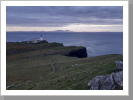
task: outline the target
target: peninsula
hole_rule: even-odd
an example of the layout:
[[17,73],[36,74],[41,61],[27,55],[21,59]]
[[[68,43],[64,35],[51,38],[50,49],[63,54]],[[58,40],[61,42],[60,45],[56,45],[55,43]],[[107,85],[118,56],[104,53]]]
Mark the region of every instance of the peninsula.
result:
[[46,41],[42,40],[44,41],[34,43],[30,41],[16,42],[7,42],[6,45],[6,83],[7,89],[12,90],[87,90],[90,88],[86,85],[92,78],[97,76],[98,75],[106,75],[110,74],[114,71],[115,67],[115,63],[114,62],[119,60],[123,62],[123,56],[119,54],[112,54],[100,56],[92,57],[87,57],[87,52],[86,47],[80,46],[65,46],[61,43],[55,43],[57,42],[49,43],[45,40]]

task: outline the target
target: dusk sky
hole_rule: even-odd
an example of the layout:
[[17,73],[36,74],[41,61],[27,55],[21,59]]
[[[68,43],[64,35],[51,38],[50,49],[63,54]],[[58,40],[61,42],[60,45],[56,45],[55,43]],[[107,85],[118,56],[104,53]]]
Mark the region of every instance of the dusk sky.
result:
[[123,32],[123,7],[121,6],[7,6],[6,9],[6,19],[7,31],[54,31],[58,30],[63,31],[85,32]]

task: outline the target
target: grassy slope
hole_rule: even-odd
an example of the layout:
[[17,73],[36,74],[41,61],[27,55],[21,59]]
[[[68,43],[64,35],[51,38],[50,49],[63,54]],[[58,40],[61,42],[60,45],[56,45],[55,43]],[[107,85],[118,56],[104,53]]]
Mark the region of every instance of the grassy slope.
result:
[[[123,56],[121,55],[108,55],[93,57],[88,58],[84,58],[68,57],[60,55],[49,55],[45,56],[39,55],[41,56],[37,56],[30,58],[20,59],[16,59],[8,61],[7,62],[7,86],[14,84],[17,86],[15,87],[8,88],[11,89],[30,90],[43,90],[69,90],[67,89],[74,90],[78,89],[80,90],[84,90],[88,89],[87,84],[92,78],[98,75],[106,75],[112,73],[115,67],[115,65],[114,61],[119,60],[123,61]],[[54,65],[55,69],[55,73],[52,73],[52,69],[53,57],[55,60]]]

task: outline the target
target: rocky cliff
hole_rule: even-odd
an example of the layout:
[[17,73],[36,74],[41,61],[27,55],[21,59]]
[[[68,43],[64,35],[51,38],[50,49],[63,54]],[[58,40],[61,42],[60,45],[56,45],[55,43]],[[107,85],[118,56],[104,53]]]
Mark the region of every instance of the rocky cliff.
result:
[[[71,57],[77,57],[82,58],[87,57],[87,51],[85,47],[69,46],[63,46],[63,44],[61,43],[55,43],[57,42],[49,43],[37,43],[33,44],[35,43],[20,42],[16,42],[12,43],[14,42],[10,43],[12,42],[7,42],[6,54],[9,55],[19,54],[29,52],[33,52],[31,53],[30,53],[30,57],[32,57],[38,55],[54,55],[59,54]],[[25,57],[27,57],[27,54],[25,54]],[[23,55],[24,57],[24,54]]]
[[82,58],[87,57],[87,51],[85,47],[84,48],[75,50],[72,50],[66,53],[65,56],[76,57]]

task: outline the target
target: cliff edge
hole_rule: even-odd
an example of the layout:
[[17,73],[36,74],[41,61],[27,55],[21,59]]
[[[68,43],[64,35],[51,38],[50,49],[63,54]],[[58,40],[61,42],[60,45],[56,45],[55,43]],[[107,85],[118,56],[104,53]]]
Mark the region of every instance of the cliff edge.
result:
[[7,46],[6,50],[7,60],[15,59],[19,59],[23,58],[32,57],[39,55],[56,55],[58,54],[71,57],[77,57],[82,58],[87,57],[87,52],[86,47],[78,46],[65,46],[61,43],[55,43],[57,42],[49,43],[37,43],[33,44],[35,43],[19,42],[7,42],[6,45]]

